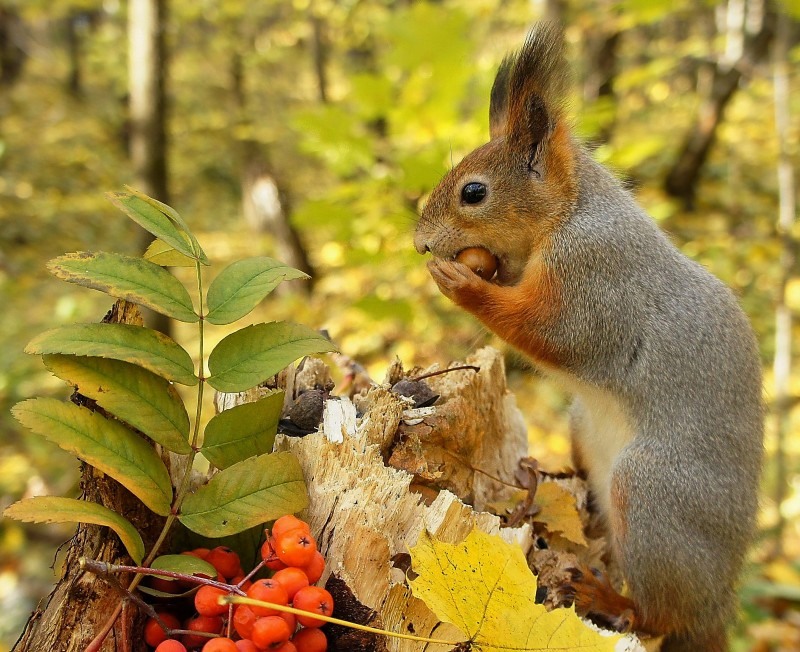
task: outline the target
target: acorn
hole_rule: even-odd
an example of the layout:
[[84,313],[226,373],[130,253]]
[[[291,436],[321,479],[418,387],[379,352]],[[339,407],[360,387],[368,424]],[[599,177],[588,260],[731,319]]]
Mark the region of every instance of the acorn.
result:
[[468,266],[472,272],[476,274],[486,281],[490,280],[496,272],[498,267],[498,260],[490,251],[482,247],[468,247],[459,252],[455,260]]

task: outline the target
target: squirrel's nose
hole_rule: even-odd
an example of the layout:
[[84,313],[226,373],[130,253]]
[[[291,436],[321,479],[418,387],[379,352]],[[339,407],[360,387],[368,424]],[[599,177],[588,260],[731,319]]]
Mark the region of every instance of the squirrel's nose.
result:
[[429,253],[430,249],[425,237],[418,233],[414,236],[414,246],[418,253],[422,254]]

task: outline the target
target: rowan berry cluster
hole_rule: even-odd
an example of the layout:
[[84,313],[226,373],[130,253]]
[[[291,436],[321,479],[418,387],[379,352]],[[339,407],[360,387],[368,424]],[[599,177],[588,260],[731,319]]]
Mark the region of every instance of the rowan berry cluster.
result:
[[[168,610],[158,610],[159,619],[169,628],[170,632],[165,631],[156,619],[150,618],[145,626],[145,641],[158,652],[185,652],[192,650],[211,652],[325,652],[327,645],[326,635],[318,628],[326,623],[313,615],[331,616],[333,609],[333,600],[329,592],[315,584],[323,574],[325,562],[306,523],[290,514],[276,520],[261,549],[262,565],[273,572],[270,578],[253,580],[243,572],[238,554],[225,547],[210,549],[200,548],[183,553],[203,558],[218,571],[217,581],[227,584],[230,589],[204,584],[193,595],[195,613],[182,623],[174,613]],[[309,614],[296,615],[261,606],[219,604],[220,597],[236,593],[236,588],[246,592],[249,598],[283,606],[291,606]],[[176,583],[153,578],[152,587],[174,593]],[[170,637],[171,631],[181,629],[198,634],[184,633]]]

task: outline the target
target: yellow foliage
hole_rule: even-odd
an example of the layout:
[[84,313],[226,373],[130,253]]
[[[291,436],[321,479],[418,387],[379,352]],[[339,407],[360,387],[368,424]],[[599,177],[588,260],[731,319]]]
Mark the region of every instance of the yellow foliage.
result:
[[530,652],[540,650],[551,650],[593,652],[612,652],[620,636],[605,635],[593,630],[580,620],[573,609],[558,609],[547,612],[544,606],[535,602],[537,583],[521,550],[497,537],[474,529],[461,544],[448,544],[436,540],[427,532],[423,533],[418,543],[410,550],[413,569],[419,576],[410,583],[414,595],[425,602],[438,618],[459,628],[471,643],[471,649],[483,652]]
[[533,501],[541,509],[534,517],[535,521],[543,523],[549,532],[560,532],[566,539],[583,546],[587,545],[577,508],[575,497],[567,490],[555,482],[547,482],[539,484]]

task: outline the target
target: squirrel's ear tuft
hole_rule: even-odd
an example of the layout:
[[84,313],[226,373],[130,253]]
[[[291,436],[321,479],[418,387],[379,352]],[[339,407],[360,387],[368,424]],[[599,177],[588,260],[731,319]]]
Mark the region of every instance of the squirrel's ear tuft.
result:
[[569,77],[568,67],[564,54],[564,40],[560,26],[550,23],[542,23],[533,28],[529,33],[523,46],[516,58],[508,80],[507,118],[506,133],[512,148],[522,148],[530,166],[541,153],[542,145],[552,134],[562,114]]
[[504,135],[506,132],[508,115],[509,95],[509,81],[516,59],[516,55],[507,55],[502,61],[498,70],[491,90],[489,114],[490,130],[490,138],[494,139]]

